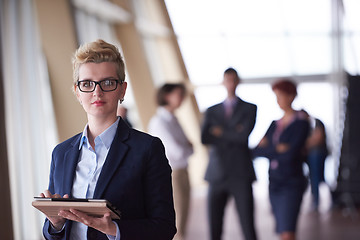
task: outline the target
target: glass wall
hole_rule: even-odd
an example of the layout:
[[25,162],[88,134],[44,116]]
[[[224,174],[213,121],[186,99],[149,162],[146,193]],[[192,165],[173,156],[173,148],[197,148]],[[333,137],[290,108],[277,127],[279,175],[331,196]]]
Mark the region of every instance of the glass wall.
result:
[[[334,77],[336,69],[343,55],[343,47],[337,48],[336,43],[339,39],[338,23],[341,27],[343,11],[341,1],[321,0],[314,1],[308,0],[233,0],[215,1],[199,0],[195,1],[189,0],[178,1],[172,0],[165,0],[191,81],[195,89],[195,95],[201,112],[211,105],[223,101],[226,96],[225,89],[221,87],[223,71],[230,66],[237,69],[244,82],[237,89],[239,97],[258,105],[258,113],[256,125],[250,137],[250,146],[255,147],[272,121],[281,117],[281,111],[278,107],[271,89],[270,84],[279,77],[292,77],[299,83],[298,88],[299,94],[294,104],[295,109],[304,109],[312,116],[321,119],[327,127],[329,144],[332,149],[336,138],[341,137],[333,133],[339,133],[339,91],[337,82],[342,83],[340,79]],[[354,44],[359,37],[359,28],[356,24],[355,5],[360,5],[354,1],[344,1],[345,9],[345,14],[349,14],[348,18],[344,18],[347,29],[346,40],[342,42],[345,50],[345,62],[340,62],[340,66],[345,65],[347,70],[355,73],[359,71],[357,62],[359,51]],[[332,159],[327,166],[327,175],[329,182],[335,182],[337,173],[337,159]]]
[[271,76],[317,74],[328,74],[331,70],[331,6],[329,0],[320,0],[316,1],[304,0],[283,1],[279,0],[237,0],[213,1],[199,0],[195,1],[187,0],[182,1],[166,0],[167,6],[183,55],[188,71],[193,83],[197,85],[217,84],[221,73],[227,66],[233,66],[241,73],[242,78],[254,78]]
[[344,53],[344,64],[346,69],[350,74],[355,75],[360,75],[360,26],[359,24],[360,20],[360,16],[358,12],[360,8],[360,1],[354,0],[343,0],[344,8],[344,21],[343,25],[344,31],[344,39],[343,43]]

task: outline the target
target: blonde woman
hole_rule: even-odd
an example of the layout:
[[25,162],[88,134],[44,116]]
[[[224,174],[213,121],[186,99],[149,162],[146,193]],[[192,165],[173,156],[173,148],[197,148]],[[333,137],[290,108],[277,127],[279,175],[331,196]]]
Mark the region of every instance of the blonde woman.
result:
[[121,213],[121,220],[111,220],[109,213],[100,218],[92,217],[75,209],[68,211],[60,211],[57,217],[47,217],[43,229],[43,233],[46,239],[114,239],[129,240],[158,239],[171,240],[176,232],[171,183],[171,169],[168,163],[162,143],[159,139],[130,128],[117,114],[117,105],[124,100],[126,89],[124,63],[118,49],[113,45],[101,40],[82,45],[75,53],[73,61],[74,71],[74,79],[73,86],[76,96],[86,113],[88,122],[82,132],[56,146],[52,155],[49,188],[41,194],[42,197],[53,198],[88,198],[105,199],[111,202]]

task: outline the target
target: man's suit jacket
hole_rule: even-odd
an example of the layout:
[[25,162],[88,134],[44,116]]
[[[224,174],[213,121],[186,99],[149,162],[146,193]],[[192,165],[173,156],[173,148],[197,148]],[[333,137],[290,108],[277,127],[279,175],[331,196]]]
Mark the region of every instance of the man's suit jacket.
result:
[[[171,180],[171,169],[168,163],[162,143],[159,139],[130,128],[120,118],[118,128],[99,177],[94,194],[94,199],[105,199],[111,202],[115,207],[121,211],[121,219],[116,221],[119,227],[122,240],[162,239],[167,240],[172,239],[176,232]],[[53,152],[52,157],[49,186],[49,191],[62,195],[67,194],[71,195],[72,187],[80,152],[79,147],[81,133],[56,146]],[[46,218],[43,230],[46,239],[69,239],[71,227],[71,221],[66,222],[64,230],[56,235],[50,235],[48,231],[49,227],[49,222]],[[89,227],[88,232],[88,239],[107,239],[106,235]]]
[[[209,163],[205,175],[205,179],[211,183],[224,183],[235,184],[240,181],[249,180],[251,183],[255,178],[251,154],[248,145],[248,138],[255,125],[257,106],[246,102],[237,97],[237,102],[229,119],[225,118],[225,108],[223,103],[220,103],[211,107],[206,111],[202,127],[201,136],[202,143],[209,145]],[[211,133],[212,128],[217,126],[221,127],[223,130],[223,134],[219,137],[217,137]]]

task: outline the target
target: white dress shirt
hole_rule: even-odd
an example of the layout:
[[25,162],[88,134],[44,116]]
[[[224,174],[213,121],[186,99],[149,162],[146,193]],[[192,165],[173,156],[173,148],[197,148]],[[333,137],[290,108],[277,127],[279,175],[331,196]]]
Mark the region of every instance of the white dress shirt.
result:
[[169,161],[170,166],[174,169],[179,169],[188,167],[188,160],[189,156],[193,154],[193,149],[191,144],[188,140],[174,114],[173,114],[163,107],[158,107],[156,114],[152,118],[149,123],[148,129],[149,133],[160,138],[165,146],[165,152],[167,157]]
[[[79,146],[80,152],[79,160],[76,168],[76,172],[72,189],[72,197],[77,198],[93,198],[94,193],[97,181],[101,172],[102,168],[116,132],[119,120],[119,117],[116,122],[95,138],[95,151],[91,146],[88,139],[88,132],[87,134],[88,125],[85,126]],[[87,239],[87,226],[78,222],[73,222],[70,235],[71,240]],[[113,239],[120,240],[120,233],[117,225],[114,221],[117,227],[116,237],[107,235],[109,239]]]

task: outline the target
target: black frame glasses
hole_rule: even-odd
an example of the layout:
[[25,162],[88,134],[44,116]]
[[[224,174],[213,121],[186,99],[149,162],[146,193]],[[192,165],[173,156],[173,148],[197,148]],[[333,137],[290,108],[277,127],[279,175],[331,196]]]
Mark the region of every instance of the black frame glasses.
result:
[[97,85],[99,85],[100,89],[104,92],[108,92],[116,90],[119,83],[122,84],[123,82],[124,81],[119,82],[119,80],[115,79],[106,79],[99,81],[85,80],[77,81],[77,84],[76,84],[81,92],[91,92],[95,91]]

